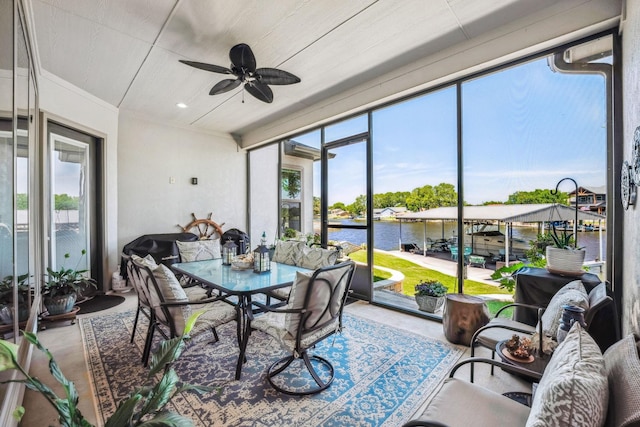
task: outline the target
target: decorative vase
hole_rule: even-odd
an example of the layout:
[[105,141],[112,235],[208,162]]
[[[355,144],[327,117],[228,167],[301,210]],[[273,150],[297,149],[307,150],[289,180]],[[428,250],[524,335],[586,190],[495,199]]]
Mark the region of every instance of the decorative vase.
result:
[[419,310],[431,313],[433,313],[438,310],[442,307],[445,299],[444,296],[439,297],[435,297],[426,295],[415,295],[415,299],[418,305]]
[[582,268],[586,252],[581,249],[563,249],[551,246],[547,246],[546,253],[547,269],[552,272],[566,273],[571,274],[577,274],[585,271]]
[[62,314],[70,312],[72,310],[77,298],[77,293],[71,293],[71,294],[55,296],[55,297],[46,296],[44,299],[44,304],[50,316]]
[[584,319],[584,314],[585,310],[581,307],[572,305],[562,305],[563,311],[560,321],[560,323],[557,334],[557,340],[560,344],[565,338],[567,334],[570,330],[574,323],[577,322],[583,327],[587,326]]

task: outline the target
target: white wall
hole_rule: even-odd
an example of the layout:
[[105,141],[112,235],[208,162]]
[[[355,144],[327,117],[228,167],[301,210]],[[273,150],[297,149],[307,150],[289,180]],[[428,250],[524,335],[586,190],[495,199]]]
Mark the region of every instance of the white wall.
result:
[[[633,149],[634,131],[640,124],[640,1],[626,1],[627,17],[623,24],[623,125],[623,132],[624,142],[623,153],[624,159],[631,163]],[[623,336],[633,332],[640,335],[640,266],[637,262],[640,258],[640,206],[630,206],[624,214],[624,233],[623,252],[625,256],[623,268]]]
[[[136,117],[126,112],[121,112],[119,125],[118,170],[117,174],[118,190],[118,251],[127,243],[142,235],[149,234],[182,232],[178,225],[185,226],[192,220],[191,212],[198,218],[205,218],[212,212],[212,219],[219,224],[224,223],[223,231],[233,228],[246,229],[246,153],[239,149],[231,137],[193,131],[170,126]],[[191,185],[191,177],[198,177],[198,185]],[[170,177],[175,178],[175,184],[170,183]]]
[[301,233],[306,235],[307,234],[314,233],[313,226],[313,161],[308,159],[293,156],[283,155],[283,168],[290,167],[293,169],[300,169],[302,172],[302,192]]
[[120,258],[117,242],[118,229],[117,170],[118,136],[118,109],[45,71],[39,78],[39,103],[41,111],[47,115],[54,115],[80,129],[105,138],[105,144],[105,209],[106,213],[105,217],[104,232],[106,248],[106,258],[103,263],[105,274],[104,280],[107,284],[111,274],[117,267]]

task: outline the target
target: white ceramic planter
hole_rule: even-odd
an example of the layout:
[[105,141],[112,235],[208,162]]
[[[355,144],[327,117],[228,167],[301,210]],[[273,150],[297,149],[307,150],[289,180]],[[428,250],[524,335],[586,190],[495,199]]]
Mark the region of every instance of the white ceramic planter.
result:
[[573,250],[556,248],[551,246],[546,246],[546,253],[547,269],[552,272],[572,274],[584,273],[583,266],[586,251],[581,249]]

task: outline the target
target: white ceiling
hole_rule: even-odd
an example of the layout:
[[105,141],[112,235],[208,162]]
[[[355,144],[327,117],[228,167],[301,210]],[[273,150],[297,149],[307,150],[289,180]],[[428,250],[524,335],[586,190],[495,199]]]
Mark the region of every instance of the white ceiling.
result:
[[[574,31],[577,23],[557,16],[582,16],[579,25],[602,22],[620,14],[620,0],[256,0],[31,0],[38,55],[41,68],[121,109],[164,122],[202,130],[243,135],[302,111],[323,108],[334,98],[416,62],[476,39],[493,37],[498,29],[505,28],[504,32],[535,28],[553,35]],[[274,100],[272,104],[262,103],[245,92],[240,88],[222,95],[208,96],[211,87],[226,76],[192,68],[178,62],[180,58],[229,67],[228,50],[237,43],[248,43],[255,54],[258,67],[280,68],[301,77],[301,83],[287,86],[273,86]],[[177,109],[177,102],[187,103],[188,109]],[[336,112],[326,111],[320,116],[328,117]],[[411,80],[409,86],[424,82]],[[308,122],[319,116],[309,115]]]

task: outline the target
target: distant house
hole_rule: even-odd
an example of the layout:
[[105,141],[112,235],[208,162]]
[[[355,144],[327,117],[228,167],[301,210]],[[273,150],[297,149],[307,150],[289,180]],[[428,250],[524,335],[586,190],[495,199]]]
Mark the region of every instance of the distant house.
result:
[[[604,215],[606,212],[606,186],[596,186],[594,187],[579,187],[577,198],[578,206],[580,210],[589,211]],[[569,192],[569,203],[572,207],[576,205],[576,191]]]
[[407,212],[407,207],[387,207],[385,208],[379,208],[373,210],[373,214],[374,220],[385,219],[395,218],[399,214]]

